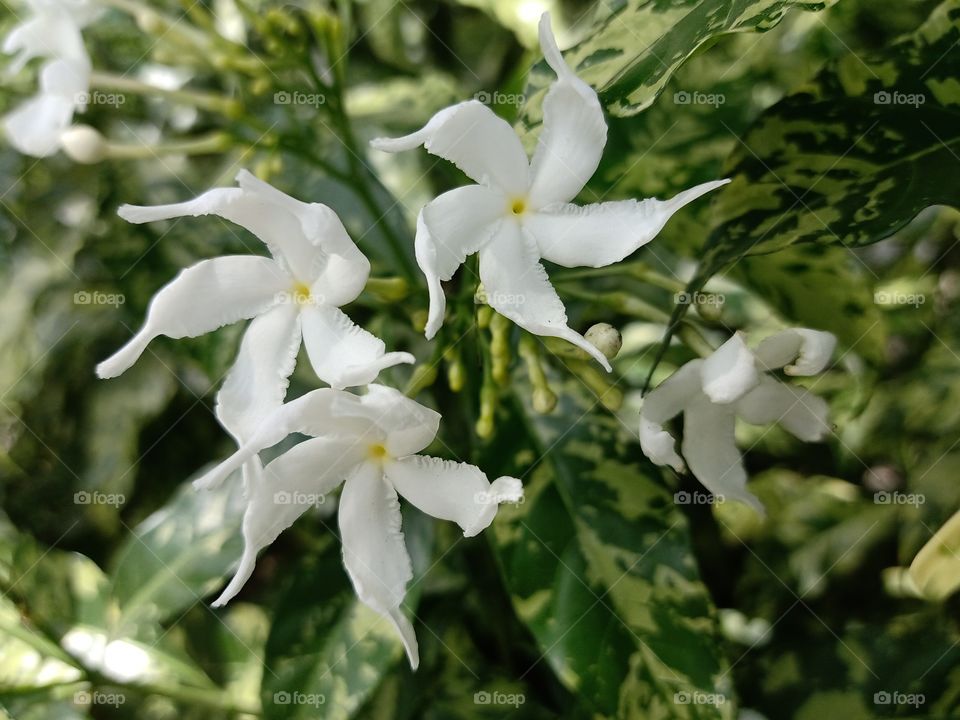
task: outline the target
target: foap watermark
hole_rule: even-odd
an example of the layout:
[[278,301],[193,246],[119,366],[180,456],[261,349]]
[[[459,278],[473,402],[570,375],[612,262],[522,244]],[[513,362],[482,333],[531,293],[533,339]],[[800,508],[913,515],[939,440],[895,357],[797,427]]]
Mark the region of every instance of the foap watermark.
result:
[[874,494],[874,500],[875,504],[886,505],[909,505],[917,507],[925,503],[925,495],[918,493],[905,493],[897,491],[879,491]]
[[477,302],[499,308],[517,308],[524,305],[526,298],[524,294],[516,293],[506,293],[496,292],[490,293],[485,290],[477,292],[475,298]]
[[316,108],[325,104],[326,100],[324,94],[320,93],[308,93],[300,91],[279,91],[274,94],[274,104],[279,105],[304,105]]
[[305,287],[276,293],[274,297],[274,303],[278,305],[320,305],[324,304],[325,300],[324,296],[313,292],[309,288]]
[[725,95],[720,93],[705,93],[697,91],[690,92],[685,90],[674,93],[673,99],[675,104],[680,105],[708,105],[717,108],[725,103]]
[[109,306],[118,307],[125,303],[125,295],[120,293],[107,293],[99,291],[90,291],[82,290],[76,292],[73,297],[73,301],[75,305]]
[[678,505],[704,505],[721,504],[725,502],[724,495],[718,495],[697,491],[692,492],[684,491],[679,491],[674,494],[674,503]]
[[873,701],[875,705],[904,705],[918,708],[925,703],[925,695],[920,693],[905,693],[896,691],[879,691],[874,694]]
[[525,695],[522,693],[508,693],[497,691],[479,691],[474,694],[474,703],[477,705],[487,705],[510,706],[517,708],[525,703]]
[[287,491],[278,491],[274,493],[273,500],[275,505],[310,505],[319,506],[325,504],[326,498],[325,494],[315,493],[306,493],[298,491],[291,492]]
[[526,96],[521,93],[504,93],[500,91],[479,91],[474,95],[474,99],[485,105],[509,105],[518,106],[522,104],[526,101]]
[[873,102],[877,105],[911,106],[918,108],[926,102],[926,98],[924,94],[920,93],[905,93],[898,91],[879,91],[874,94]]
[[[487,491],[482,491],[474,494],[474,502],[479,505],[498,505],[504,500],[501,496],[495,493]],[[521,495],[517,500],[510,499],[509,503],[519,505],[525,503],[525,496]]]
[[75,505],[103,505],[115,507],[119,507],[125,504],[126,500],[124,494],[120,493],[106,493],[98,491],[92,491],[80,490],[75,493],[73,499]]
[[277,705],[289,705],[318,707],[325,704],[326,699],[324,694],[318,693],[305,693],[297,691],[290,692],[286,691],[279,691],[273,694],[273,702]]
[[908,305],[917,308],[926,303],[926,296],[922,293],[910,293],[894,291],[877,291],[874,295],[874,303],[878,305]]
[[726,701],[725,695],[718,693],[708,693],[700,691],[680,691],[675,693],[674,698],[675,705],[708,705],[716,707],[723,705]]
[[678,305],[687,305],[722,306],[725,302],[725,295],[718,293],[704,293],[699,291],[691,292],[679,292],[674,295],[674,302]]
[[97,90],[90,90],[92,91],[75,94],[75,105],[86,106],[93,105],[106,106],[118,108],[126,103],[126,96],[121,93],[110,93]]
[[85,706],[97,705],[110,706],[116,708],[125,704],[126,700],[125,694],[120,692],[104,692],[97,690],[90,691],[86,690],[80,690],[74,693],[73,700],[74,705]]

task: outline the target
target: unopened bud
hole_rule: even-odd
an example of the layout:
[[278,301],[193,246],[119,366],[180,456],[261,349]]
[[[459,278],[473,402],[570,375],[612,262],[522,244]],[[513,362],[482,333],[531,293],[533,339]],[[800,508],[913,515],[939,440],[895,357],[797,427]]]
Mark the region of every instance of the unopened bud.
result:
[[76,162],[84,164],[93,164],[101,162],[108,154],[108,144],[100,133],[90,125],[74,125],[61,133],[60,139],[62,149],[69,158]]
[[539,414],[549,414],[555,409],[557,402],[557,396],[547,387],[535,389],[532,396],[532,404],[533,410]]
[[586,340],[596,347],[608,360],[614,359],[619,352],[622,346],[622,338],[620,333],[616,328],[609,324],[605,323],[598,323],[589,328],[585,335]]

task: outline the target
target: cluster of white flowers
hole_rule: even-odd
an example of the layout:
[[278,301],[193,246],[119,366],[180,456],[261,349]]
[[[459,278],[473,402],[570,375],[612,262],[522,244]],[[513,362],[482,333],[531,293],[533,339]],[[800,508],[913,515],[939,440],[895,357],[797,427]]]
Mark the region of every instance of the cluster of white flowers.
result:
[[[265,243],[272,257],[228,256],[204,260],[184,270],[152,298],[143,326],[126,345],[96,368],[100,378],[116,377],[134,364],[155,337],[195,337],[234,322],[250,319],[235,361],[217,395],[216,415],[239,449],[195,484],[209,489],[240,469],[248,501],[242,527],[246,546],[235,575],[215,604],[228,603],[252,574],[257,555],[314,503],[343,484],[338,517],[345,565],[359,599],[394,623],[414,668],[419,663],[416,635],[400,607],[413,572],[402,534],[398,495],[433,517],[456,522],[469,537],[491,524],[501,503],[522,500],[521,481],[504,476],[491,482],[477,466],[417,455],[436,438],[441,416],[393,389],[373,383],[384,368],[415,361],[408,352],[387,352],[383,341],[353,323],[340,308],[356,299],[366,285],[371,266],[332,209],[321,204],[300,202],[242,170],[234,188],[215,188],[187,202],[153,207],[122,206],[118,213],[133,224],[212,214],[236,223]],[[628,200],[581,206],[571,204],[598,167],[608,131],[597,94],[566,65],[544,14],[539,26],[542,51],[557,77],[545,97],[539,142],[530,162],[515,131],[481,102],[469,101],[441,110],[421,130],[399,139],[374,139],[373,147],[392,152],[423,147],[452,162],[478,183],[442,194],[420,210],[415,241],[416,259],[427,280],[430,307],[425,336],[432,338],[443,324],[445,301],[441,281],[449,280],[470,253],[479,253],[480,275],[490,306],[532,334],[563,338],[588,352],[609,371],[607,356],[568,325],[564,305],[549,281],[541,258],[568,267],[600,267],[617,263],[654,238],[677,209],[728,181],[707,182],[667,200]],[[736,416],[758,424],[778,421],[802,440],[820,440],[828,430],[824,401],[764,374],[784,367],[787,374],[812,375],[824,369],[835,345],[832,335],[810,330],[790,330],[770,338],[751,352],[738,333],[707,359],[691,361],[645,398],[639,439],[644,453],[657,464],[685,467],[664,424],[682,411],[686,420],[682,453],[693,474],[715,494],[760,506],[745,488],[746,476],[733,436]],[[6,119],[7,134],[21,151],[42,156],[54,151],[91,71],[79,31],[93,12],[85,0],[32,0],[33,17],[9,34],[3,49],[19,53],[14,68],[37,56],[51,58],[42,71],[42,93]],[[301,344],[318,378],[330,386],[284,402]],[[294,433],[311,436],[264,466],[258,453]],[[366,387],[364,395],[346,390]]]
[[16,54],[8,69],[9,74],[19,73],[32,59],[42,58],[44,62],[39,73],[39,92],[3,118],[3,129],[10,143],[23,154],[39,157],[51,156],[60,149],[61,135],[70,126],[75,111],[84,107],[90,83],[91,62],[84,46],[81,30],[99,14],[98,6],[88,0],[28,0],[29,16],[14,27],[3,41],[3,53]]

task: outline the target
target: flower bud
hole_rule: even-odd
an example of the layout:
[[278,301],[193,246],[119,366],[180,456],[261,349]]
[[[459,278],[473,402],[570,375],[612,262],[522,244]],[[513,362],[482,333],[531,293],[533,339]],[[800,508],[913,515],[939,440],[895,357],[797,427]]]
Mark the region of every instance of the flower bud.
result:
[[557,402],[557,396],[547,387],[539,387],[534,390],[532,397],[532,405],[533,409],[536,413],[545,415],[550,413],[555,409]]
[[108,144],[100,133],[90,125],[75,125],[62,132],[60,136],[61,146],[66,155],[75,162],[86,164],[94,164],[102,161],[108,155]]
[[609,324],[605,323],[598,323],[589,328],[585,335],[586,340],[596,347],[608,360],[614,359],[619,352],[622,346],[622,338],[620,333],[616,328]]

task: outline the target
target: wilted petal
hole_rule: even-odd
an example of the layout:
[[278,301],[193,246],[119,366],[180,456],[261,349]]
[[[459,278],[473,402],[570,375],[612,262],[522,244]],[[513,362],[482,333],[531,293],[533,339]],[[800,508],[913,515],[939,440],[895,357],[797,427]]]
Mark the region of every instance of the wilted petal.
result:
[[521,483],[516,478],[502,477],[491,484],[484,473],[476,466],[425,456],[414,455],[403,459],[386,463],[384,469],[387,480],[392,483],[399,494],[426,514],[436,518],[456,522],[462,529],[466,537],[474,536],[490,525],[496,514],[500,502],[519,502],[523,494]]
[[552,205],[530,215],[524,222],[526,228],[536,238],[541,257],[566,267],[603,267],[622,260],[655,237],[673,214],[685,205],[716,188],[728,183],[727,179],[702,184],[685,191],[666,201],[656,199],[616,201],[582,206],[567,204]]
[[480,251],[480,273],[489,305],[500,313],[530,332],[542,336],[560,337],[587,351],[607,370],[611,368],[605,356],[582,336],[568,327],[565,309],[540,262],[535,242],[525,233],[517,222],[505,221],[492,241]]
[[243,521],[244,550],[236,574],[213,605],[222,606],[236,595],[252,574],[258,553],[270,544],[302,514],[313,506],[326,501],[326,496],[334,491],[347,474],[363,459],[363,455],[354,443],[321,437],[305,441],[287,451],[263,468],[256,456],[244,466],[257,468],[251,475],[246,489],[248,502]]
[[701,391],[701,372],[702,360],[695,360],[685,364],[657,387],[644,397],[641,409],[640,436],[641,449],[648,458],[657,465],[669,465],[679,472],[684,470],[684,462],[675,449],[675,440],[671,434],[662,428],[664,424],[682,412]]
[[765,369],[772,370],[783,368],[786,374],[797,376],[809,376],[818,374],[826,368],[831,358],[836,345],[836,337],[828,332],[799,328],[786,330],[764,339],[756,349],[755,354],[758,364]]
[[114,377],[122,373],[136,361],[153,338],[164,335],[172,338],[195,337],[242,319],[248,319],[265,311],[275,303],[279,294],[289,286],[290,278],[273,260],[260,257],[226,256],[202,261],[180,272],[174,280],[159,290],[150,303],[143,327],[127,344],[111,357],[97,366],[97,375],[102,378]]
[[596,170],[606,141],[607,128],[596,92],[574,74],[564,61],[551,30],[549,15],[545,12],[539,22],[540,44],[546,60],[559,78],[550,87],[543,101],[543,125],[531,166],[531,185],[528,199],[532,208],[539,208],[550,203],[567,202],[577,195]]
[[736,333],[702,362],[701,370],[702,389],[712,402],[721,404],[730,403],[739,398],[759,382],[759,375],[755,366],[754,355],[746,345],[740,333]]
[[810,442],[819,441],[829,436],[831,429],[828,421],[829,407],[825,400],[807,390],[782,383],[770,377],[763,377],[759,385],[736,402],[736,414],[751,424],[763,425],[777,422],[799,439]]
[[302,314],[303,339],[312,365],[319,378],[337,389],[368,384],[374,380],[382,369],[401,363],[413,363],[415,359],[410,353],[396,352],[386,353],[383,341],[355,324],[339,308],[323,305],[305,307]]
[[282,405],[301,343],[300,316],[299,309],[293,304],[279,304],[253,319],[244,334],[236,360],[217,396],[216,414],[222,425],[241,443],[251,437],[264,417]]
[[455,189],[437,197],[423,208],[418,219],[415,247],[417,261],[427,280],[430,299],[430,310],[425,332],[428,340],[435,335],[443,321],[445,302],[441,282],[449,280],[468,255],[475,253],[491,239],[506,211],[507,198],[500,192],[478,184]]
[[684,436],[682,446],[682,453],[692,473],[711,493],[724,499],[741,501],[762,512],[763,508],[758,499],[746,489],[747,476],[741,455],[735,444],[735,419],[734,406],[713,404],[706,396],[700,395],[684,411]]
[[471,100],[444,109],[435,114],[421,130],[400,138],[376,138],[371,143],[373,148],[389,152],[399,152],[423,145],[428,152],[454,163],[466,174],[478,183],[499,188],[508,194],[520,196],[526,194],[528,179],[528,160],[519,139],[509,124],[480,102]]
[[406,549],[401,524],[400,508],[396,492],[384,479],[381,466],[364,462],[347,478],[341,496],[339,508],[339,520],[345,566],[360,600],[377,612],[390,618],[402,639],[412,668],[416,669],[419,663],[417,642],[412,626],[400,609],[412,571],[410,559]]

